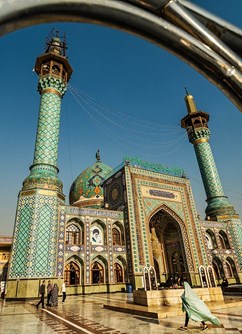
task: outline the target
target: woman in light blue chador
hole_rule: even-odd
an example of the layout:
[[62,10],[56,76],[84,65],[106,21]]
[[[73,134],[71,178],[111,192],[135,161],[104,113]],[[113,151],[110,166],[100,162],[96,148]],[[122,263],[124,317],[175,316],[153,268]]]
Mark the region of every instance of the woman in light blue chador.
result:
[[198,321],[202,323],[203,329],[204,331],[208,329],[207,324],[206,326],[205,322],[208,321],[216,325],[220,325],[220,323],[218,319],[213,315],[212,315],[210,311],[204,302],[200,299],[187,282],[184,282],[184,288],[185,290],[181,297],[182,301],[182,308],[183,312],[186,312],[185,326],[180,327],[181,330],[186,331],[188,325],[189,319],[191,319],[195,321]]

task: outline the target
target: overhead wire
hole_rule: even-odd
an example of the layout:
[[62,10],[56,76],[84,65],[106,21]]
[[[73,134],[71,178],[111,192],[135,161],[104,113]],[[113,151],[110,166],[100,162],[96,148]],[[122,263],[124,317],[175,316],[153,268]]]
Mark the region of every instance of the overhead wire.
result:
[[[182,144],[186,137],[186,133],[183,132],[182,135],[176,137],[175,139],[163,141],[155,141],[148,138],[149,132],[140,132],[131,128],[127,126],[127,121],[124,125],[110,117],[110,114],[113,115],[118,113],[122,121],[126,121],[127,120],[126,116],[129,114],[123,114],[118,111],[112,112],[109,106],[105,110],[103,103],[101,110],[97,101],[92,98],[88,97],[88,101],[86,98],[86,94],[69,85],[68,88],[72,95],[80,106],[83,111],[88,115],[95,124],[98,127],[115,142],[127,148],[127,143],[131,146],[139,147],[143,149],[158,150],[162,150],[162,154],[153,154],[149,153],[145,155],[153,156],[162,156],[174,153]],[[147,122],[140,118],[135,120],[135,126],[143,126],[142,122]],[[174,145],[176,146],[173,150],[169,150],[169,152],[164,152],[163,149],[169,148]],[[116,127],[122,130],[122,136],[119,135],[120,131],[113,133],[115,127]],[[105,125],[112,123],[112,131]],[[153,124],[150,122],[150,129],[152,130],[151,124],[157,126],[157,122]],[[109,109],[109,117],[104,112]],[[174,134],[174,131],[166,134],[169,135]],[[138,133],[142,133],[142,137],[136,134]],[[130,118],[135,119],[134,117],[129,115]],[[181,133],[180,128],[177,132]],[[144,151],[140,154],[144,155]],[[133,137],[131,142],[130,137]],[[90,101],[94,102],[92,105]],[[175,130],[178,128],[174,126]],[[164,135],[162,132],[160,135]],[[128,136],[129,139],[125,138]],[[105,124],[104,126],[103,121]],[[136,151],[137,154],[137,148]]]

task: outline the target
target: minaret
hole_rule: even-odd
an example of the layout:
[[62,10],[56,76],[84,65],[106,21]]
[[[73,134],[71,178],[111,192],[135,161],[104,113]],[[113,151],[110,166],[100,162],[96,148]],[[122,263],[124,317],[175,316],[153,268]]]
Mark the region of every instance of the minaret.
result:
[[62,191],[62,183],[58,176],[57,160],[58,154],[59,133],[61,100],[66,90],[68,82],[72,73],[72,69],[65,54],[66,48],[66,43],[56,35],[47,43],[45,52],[37,58],[34,70],[39,75],[38,90],[41,96],[36,140],[35,147],[33,164],[30,168],[30,175],[24,180],[22,189],[19,194],[15,225],[12,253],[8,282],[8,289],[7,298],[28,298],[38,295],[38,287],[39,283],[42,278],[48,278],[55,279],[57,275],[57,264],[58,222],[59,206],[64,203],[65,197]]
[[187,130],[189,141],[193,144],[197,158],[205,190],[207,198],[206,218],[213,220],[217,220],[217,216],[235,215],[235,210],[228,200],[224,193],[220,179],[209,142],[210,136],[210,132],[208,126],[209,115],[202,111],[197,110],[193,96],[187,93],[185,97],[186,106],[187,106],[188,115],[181,120],[181,126]]

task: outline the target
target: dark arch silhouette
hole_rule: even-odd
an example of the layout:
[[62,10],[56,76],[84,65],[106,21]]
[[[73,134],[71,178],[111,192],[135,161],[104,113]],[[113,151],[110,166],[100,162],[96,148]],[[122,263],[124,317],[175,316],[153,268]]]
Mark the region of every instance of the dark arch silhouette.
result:
[[[57,3],[53,0],[44,0],[36,2],[35,0],[26,1],[0,0],[0,34],[5,34],[24,27],[47,22],[60,21],[83,22],[96,23],[120,29],[139,36],[164,48],[178,57],[203,75],[216,86],[242,111],[242,63],[240,58],[241,50],[242,31],[206,12],[193,5],[187,4],[181,0],[170,2],[166,0],[121,0],[117,1],[109,0],[104,1],[100,0],[61,0]],[[216,36],[211,30],[218,30]],[[210,30],[205,26],[212,26]],[[227,29],[222,29],[223,25]]]

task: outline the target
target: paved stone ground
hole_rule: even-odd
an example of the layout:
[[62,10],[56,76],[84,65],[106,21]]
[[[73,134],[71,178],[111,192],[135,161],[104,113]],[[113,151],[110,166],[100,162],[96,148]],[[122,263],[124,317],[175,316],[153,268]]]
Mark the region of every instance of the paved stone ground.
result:
[[[50,334],[59,333],[74,334],[78,333],[85,334],[162,334],[183,333],[178,329],[184,322],[184,316],[180,316],[163,319],[158,324],[158,320],[104,309],[103,305],[109,301],[123,300],[129,302],[132,298],[132,294],[107,294],[80,296],[68,296],[64,305],[60,303],[57,308],[36,309],[34,301],[24,303],[18,302],[1,302],[0,307],[0,333],[9,334]],[[221,328],[210,327],[206,333],[211,334],[242,334],[242,306],[235,306],[230,308],[213,310],[213,312],[220,320],[223,325]],[[197,323],[191,321],[187,333],[196,334],[203,332]],[[234,297],[234,301],[239,301],[241,305],[242,297],[240,297]]]

